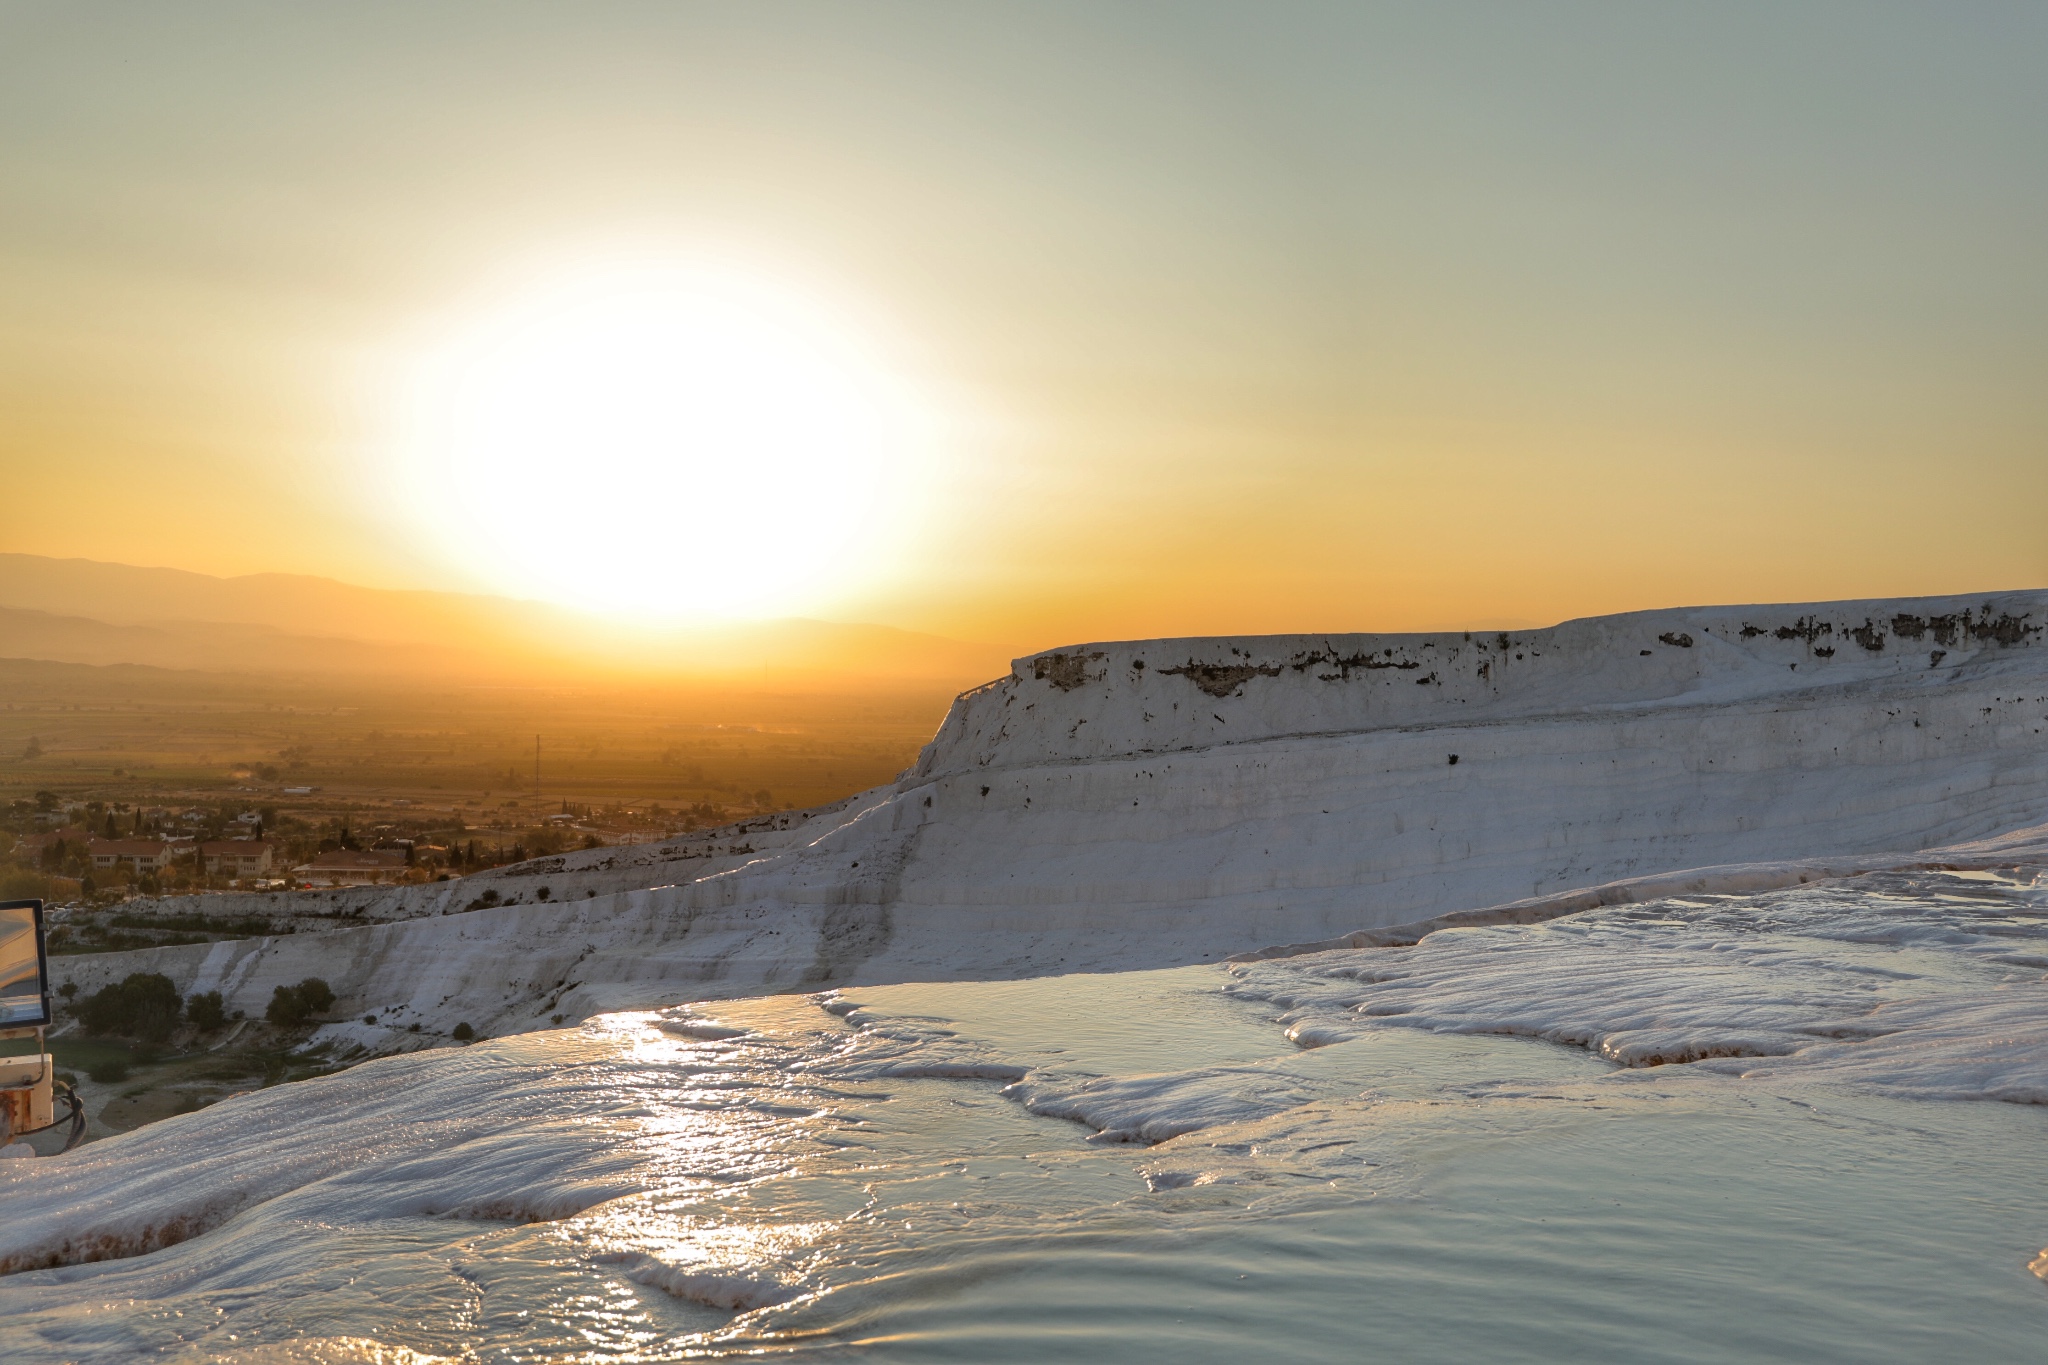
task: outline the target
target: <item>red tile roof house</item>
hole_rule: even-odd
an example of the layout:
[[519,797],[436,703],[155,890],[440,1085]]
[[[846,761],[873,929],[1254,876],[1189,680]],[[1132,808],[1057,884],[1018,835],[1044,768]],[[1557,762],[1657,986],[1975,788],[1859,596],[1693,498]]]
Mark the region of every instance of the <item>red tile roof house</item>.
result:
[[34,858],[40,858],[45,849],[61,840],[68,849],[82,849],[93,837],[84,827],[75,825],[42,833],[30,834],[22,837],[17,844],[18,851]]
[[303,884],[317,886],[338,886],[375,884],[403,879],[408,870],[404,852],[380,850],[361,851],[333,850],[293,869],[294,879]]
[[274,846],[267,841],[255,840],[223,840],[205,842],[199,846],[205,869],[210,874],[240,877],[260,875],[270,870],[274,860]]
[[163,841],[142,839],[113,839],[93,838],[87,846],[94,869],[109,870],[124,862],[132,865],[138,873],[159,871],[168,866],[175,852],[172,845]]

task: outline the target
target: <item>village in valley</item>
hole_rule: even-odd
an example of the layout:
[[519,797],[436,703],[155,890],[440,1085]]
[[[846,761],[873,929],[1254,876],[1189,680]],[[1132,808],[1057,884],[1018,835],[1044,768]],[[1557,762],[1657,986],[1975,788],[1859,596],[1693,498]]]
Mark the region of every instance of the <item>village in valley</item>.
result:
[[53,954],[96,953],[292,931],[311,902],[302,893],[440,882],[571,850],[639,844],[823,803],[890,779],[913,759],[945,695],[856,698],[770,697],[666,691],[404,688],[0,660],[11,701],[0,713],[0,898],[44,898]]
[[[394,839],[392,847],[362,847],[347,831],[295,866],[290,859],[303,838],[287,841],[266,827],[263,811],[245,811],[228,820],[201,808],[134,807],[123,811],[97,801],[60,813],[78,822],[17,838],[17,859],[52,874],[52,889],[90,897],[103,890],[130,889],[152,896],[168,890],[238,889],[251,890],[374,884],[424,873],[446,859],[448,850],[409,839]],[[59,813],[54,793],[45,792],[39,816]],[[222,837],[206,837],[223,824]]]
[[[337,814],[267,801],[259,807],[236,801],[182,807],[93,800],[68,805],[48,790],[14,802],[4,818],[12,839],[12,866],[0,875],[0,890],[37,894],[49,900],[50,946],[54,954],[105,952],[265,933],[285,927],[255,910],[266,901],[244,898],[232,914],[218,914],[217,893],[282,892],[436,882],[562,850],[635,842],[718,814],[576,807],[534,821],[470,825],[459,811],[421,810],[402,798],[391,807],[363,809],[360,802]],[[303,801],[318,792],[292,793]]]

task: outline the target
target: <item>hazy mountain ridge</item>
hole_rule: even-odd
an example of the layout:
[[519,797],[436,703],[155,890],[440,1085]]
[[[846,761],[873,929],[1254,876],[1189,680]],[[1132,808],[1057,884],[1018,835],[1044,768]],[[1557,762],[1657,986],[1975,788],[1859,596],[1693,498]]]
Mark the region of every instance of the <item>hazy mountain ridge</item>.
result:
[[179,621],[125,624],[17,607],[0,607],[0,654],[17,659],[92,666],[128,665],[181,671],[377,675],[462,672],[475,661],[467,653],[447,647],[294,634],[270,626],[231,622]]
[[549,604],[470,594],[367,588],[304,575],[264,574],[222,578],[182,570],[0,553],[0,656],[100,665],[118,663],[228,671],[488,678],[611,675],[708,677],[793,683],[841,680],[912,681],[967,685],[1000,670],[1007,661],[997,649],[885,626],[794,618],[640,630],[591,618]]

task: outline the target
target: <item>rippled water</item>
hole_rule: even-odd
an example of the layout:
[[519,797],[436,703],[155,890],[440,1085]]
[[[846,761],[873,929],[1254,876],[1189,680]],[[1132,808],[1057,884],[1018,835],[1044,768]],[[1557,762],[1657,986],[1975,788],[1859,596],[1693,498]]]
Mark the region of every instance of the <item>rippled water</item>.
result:
[[7,1360],[640,1360],[786,1352],[878,1360],[1355,1360],[2039,1359],[2048,1289],[2028,1268],[2048,1242],[2048,1197],[2038,1176],[2048,1107],[2048,887],[2025,879],[1922,875],[1606,910],[1540,926],[1443,932],[1412,948],[1331,953],[1232,968],[866,989],[604,1017],[583,1027],[373,1063],[334,1077],[247,1096],[49,1161],[0,1163],[0,1344]]

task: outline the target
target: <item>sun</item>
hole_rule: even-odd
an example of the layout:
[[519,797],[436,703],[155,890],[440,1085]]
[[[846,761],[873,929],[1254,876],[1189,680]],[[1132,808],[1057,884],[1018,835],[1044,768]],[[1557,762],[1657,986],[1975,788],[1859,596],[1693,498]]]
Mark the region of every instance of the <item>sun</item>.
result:
[[500,590],[620,616],[667,619],[801,609],[832,599],[875,568],[893,514],[901,511],[915,437],[914,402],[870,344],[808,300],[735,272],[637,266],[560,278],[485,312],[430,349],[419,367],[402,463],[414,508],[464,570]]

